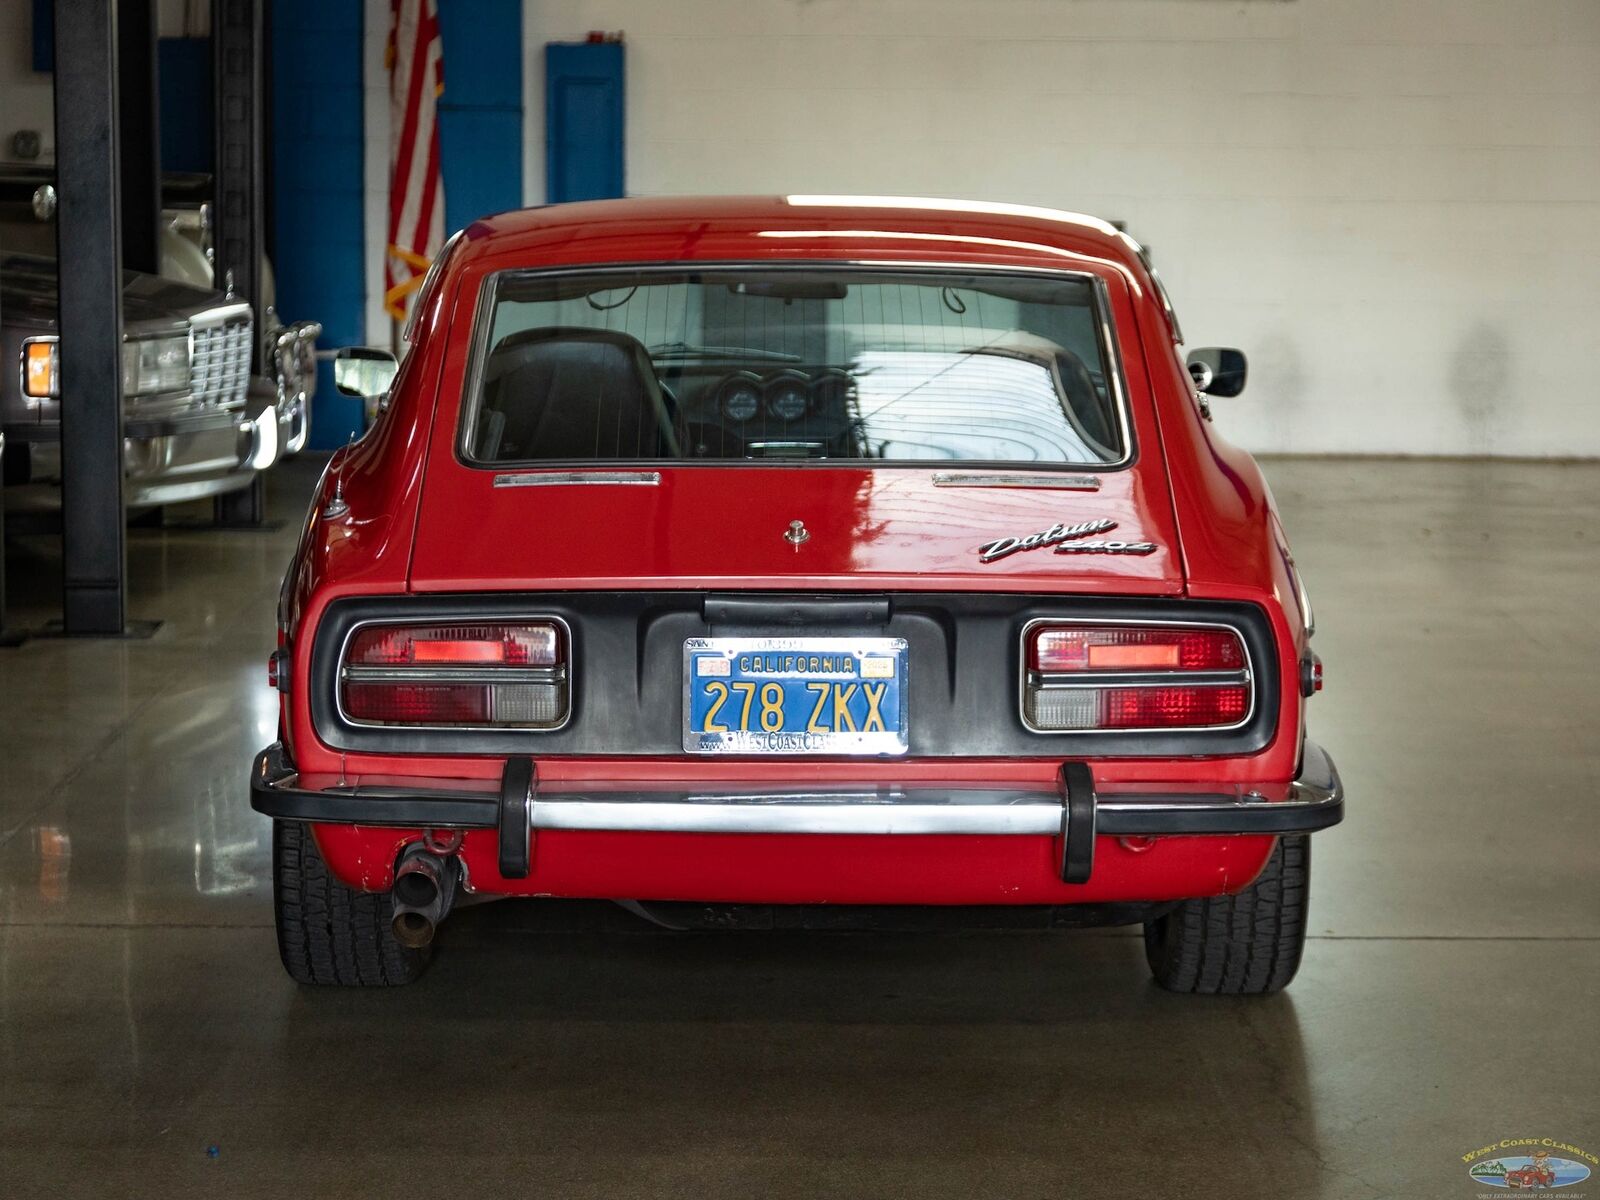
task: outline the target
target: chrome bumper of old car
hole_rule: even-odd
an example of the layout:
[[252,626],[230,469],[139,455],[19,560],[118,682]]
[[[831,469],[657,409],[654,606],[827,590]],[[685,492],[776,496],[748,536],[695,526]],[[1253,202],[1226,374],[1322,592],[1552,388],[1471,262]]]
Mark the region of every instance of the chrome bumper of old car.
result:
[[280,326],[270,334],[270,354],[277,394],[283,457],[294,456],[305,447],[309,431],[311,400],[315,393],[317,380],[316,343],[323,330],[319,322],[301,321],[287,326]]
[[295,431],[295,413],[276,406],[267,395],[253,391],[244,408],[152,419],[129,417],[125,423],[124,460],[127,505],[134,506],[176,503],[223,494],[247,485],[256,474],[273,466],[283,457]]
[[[295,429],[295,414],[275,411],[270,404],[253,403],[242,410],[223,410],[158,417],[130,417],[124,424],[124,503],[131,508],[177,503],[220,495],[248,485],[256,473],[278,462]],[[29,474],[34,481],[59,481],[61,469],[59,424],[25,431],[19,440],[31,459]]]
[[862,783],[792,786],[687,785],[681,781],[649,786],[634,782],[544,783],[530,758],[509,758],[499,781],[302,778],[277,743],[256,756],[251,781],[252,807],[273,818],[362,825],[500,830],[503,873],[526,873],[528,833],[541,829],[691,833],[1044,835],[1063,839],[1063,879],[1088,878],[1095,834],[1128,837],[1183,835],[1276,835],[1314,832],[1340,822],[1343,815],[1343,789],[1332,761],[1320,747],[1307,742],[1300,776],[1290,784],[1188,790],[1175,785],[1112,785],[1098,789],[1088,763],[1063,763],[1054,787]]

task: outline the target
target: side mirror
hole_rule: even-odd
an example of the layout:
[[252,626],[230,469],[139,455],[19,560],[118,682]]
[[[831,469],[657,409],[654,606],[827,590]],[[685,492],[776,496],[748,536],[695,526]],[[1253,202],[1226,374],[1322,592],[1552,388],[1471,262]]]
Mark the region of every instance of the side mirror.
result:
[[1192,351],[1187,358],[1187,367],[1197,389],[1204,394],[1217,397],[1236,397],[1244,390],[1247,374],[1247,359],[1242,351],[1230,348],[1202,348]]
[[398,370],[398,363],[394,355],[387,351],[366,347],[346,347],[338,349],[334,357],[334,378],[336,389],[345,395],[365,398],[386,396]]

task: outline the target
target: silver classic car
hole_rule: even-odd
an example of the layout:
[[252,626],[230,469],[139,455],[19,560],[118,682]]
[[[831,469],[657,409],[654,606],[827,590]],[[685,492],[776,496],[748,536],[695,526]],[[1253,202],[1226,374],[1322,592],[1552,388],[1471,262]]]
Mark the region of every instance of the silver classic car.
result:
[[[314,344],[321,327],[310,321],[268,330],[262,358],[273,378],[250,375],[251,351],[256,332],[250,306],[222,293],[136,272],[124,272],[123,297],[124,466],[129,507],[158,505],[218,495],[248,485],[255,474],[305,445],[315,373]],[[4,253],[0,258],[0,362],[15,363],[14,369],[0,371],[0,414],[5,440],[5,479],[8,485],[59,478],[61,394],[57,329],[58,292],[55,260],[40,256]]]
[[[169,176],[165,179],[160,276],[126,270],[123,277],[123,365],[125,499],[129,507],[145,507],[219,495],[249,485],[256,473],[301,450],[307,439],[316,378],[315,343],[322,329],[315,321],[281,325],[267,296],[265,328],[258,329],[251,306],[212,286],[207,206],[196,198],[210,183],[206,176]],[[0,408],[6,484],[58,480],[61,406],[57,323],[58,304],[53,168],[8,163],[0,168]],[[251,376],[252,350],[259,336],[261,375]]]

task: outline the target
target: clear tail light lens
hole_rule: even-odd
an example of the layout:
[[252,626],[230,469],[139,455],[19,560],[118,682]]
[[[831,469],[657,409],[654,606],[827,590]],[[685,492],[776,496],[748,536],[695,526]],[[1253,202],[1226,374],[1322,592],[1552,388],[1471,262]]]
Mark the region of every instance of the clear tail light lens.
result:
[[1253,684],[1243,640],[1233,629],[1214,627],[1038,624],[1028,631],[1025,641],[1023,716],[1028,727],[1039,732],[1228,728],[1242,724],[1251,713]]
[[565,723],[570,707],[567,640],[563,628],[553,621],[374,625],[359,630],[350,641],[341,670],[341,706],[346,717],[359,724],[406,726],[474,726],[531,729],[553,729]]

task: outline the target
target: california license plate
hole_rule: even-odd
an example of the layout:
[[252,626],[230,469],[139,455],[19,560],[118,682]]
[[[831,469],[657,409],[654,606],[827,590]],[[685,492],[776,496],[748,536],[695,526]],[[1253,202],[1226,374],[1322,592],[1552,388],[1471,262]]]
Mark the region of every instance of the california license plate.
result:
[[907,751],[907,642],[899,638],[711,638],[687,640],[684,645],[683,746],[686,752],[742,754],[815,754],[896,755]]

